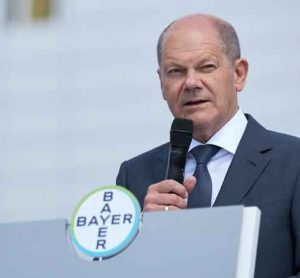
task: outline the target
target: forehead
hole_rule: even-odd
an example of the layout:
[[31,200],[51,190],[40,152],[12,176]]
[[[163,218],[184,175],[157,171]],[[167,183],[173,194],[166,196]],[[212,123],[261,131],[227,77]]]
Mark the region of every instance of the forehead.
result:
[[169,30],[166,33],[162,45],[162,56],[168,56],[173,53],[188,52],[198,51],[204,51],[207,49],[213,49],[216,51],[222,51],[222,44],[220,40],[219,35],[216,29],[210,24],[204,23],[200,25],[196,24],[190,25],[192,24],[179,25],[171,26]]

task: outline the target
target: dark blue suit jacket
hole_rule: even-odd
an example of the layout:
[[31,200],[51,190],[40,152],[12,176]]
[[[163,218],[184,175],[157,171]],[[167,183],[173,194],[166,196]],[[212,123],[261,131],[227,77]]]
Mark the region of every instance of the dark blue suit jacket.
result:
[[[275,278],[300,277],[300,139],[267,130],[257,123],[251,116],[247,116],[248,120],[247,126],[214,205],[221,206],[242,204],[246,206],[258,206],[262,213],[257,255],[255,278]],[[117,179],[117,184],[126,187],[135,194],[142,206],[149,185],[164,180],[166,172],[169,144],[166,144],[122,163]]]

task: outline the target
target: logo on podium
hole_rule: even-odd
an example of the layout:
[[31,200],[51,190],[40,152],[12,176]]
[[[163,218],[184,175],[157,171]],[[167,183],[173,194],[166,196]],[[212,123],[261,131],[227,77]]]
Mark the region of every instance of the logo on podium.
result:
[[139,231],[141,210],[140,206],[135,196],[129,191],[123,187],[115,186],[104,186],[96,189],[83,198],[75,210],[71,220],[71,240],[77,251],[89,258],[105,258],[113,256],[124,250],[133,240]]

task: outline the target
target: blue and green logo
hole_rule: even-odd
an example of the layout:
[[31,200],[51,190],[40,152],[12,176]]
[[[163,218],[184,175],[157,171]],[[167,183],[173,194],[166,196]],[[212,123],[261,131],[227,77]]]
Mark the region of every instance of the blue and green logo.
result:
[[137,234],[140,224],[140,219],[141,211],[140,206],[135,196],[128,190],[123,187],[113,185],[111,186],[104,186],[94,190],[84,197],[76,208],[71,220],[71,227],[70,231],[72,243],[79,252],[86,256],[94,258],[104,258],[113,256],[124,250],[133,240]]

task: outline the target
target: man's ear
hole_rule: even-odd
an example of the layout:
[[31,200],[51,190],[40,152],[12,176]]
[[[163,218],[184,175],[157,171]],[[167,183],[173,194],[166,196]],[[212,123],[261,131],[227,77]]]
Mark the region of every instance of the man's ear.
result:
[[246,82],[246,80],[248,72],[248,61],[245,59],[241,58],[236,61],[234,66],[235,68],[235,87],[237,92],[238,92],[242,91]]
[[164,91],[163,85],[161,71],[159,67],[157,70],[157,73],[159,77],[161,90],[162,92],[163,99],[166,100],[165,96]]

